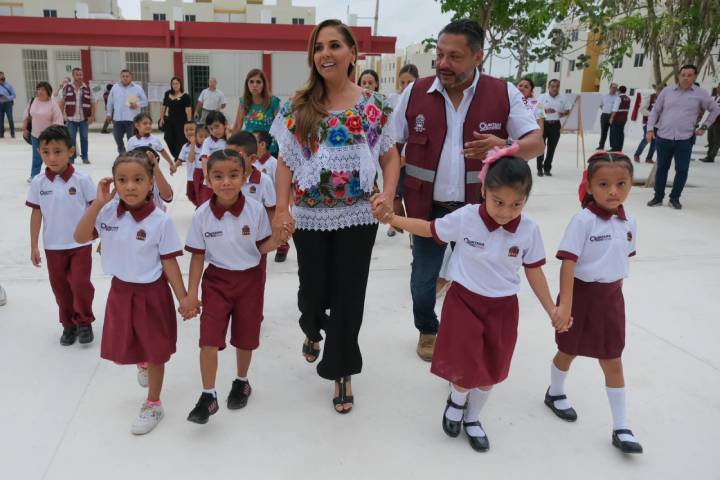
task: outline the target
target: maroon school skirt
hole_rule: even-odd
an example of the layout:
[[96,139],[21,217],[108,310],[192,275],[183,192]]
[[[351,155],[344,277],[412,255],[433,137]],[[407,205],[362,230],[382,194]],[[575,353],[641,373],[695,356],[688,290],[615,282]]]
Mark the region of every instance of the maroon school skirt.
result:
[[624,298],[622,292],[622,279],[612,283],[586,282],[574,278],[572,311],[573,326],[566,333],[556,333],[556,343],[560,351],[567,354],[603,359],[617,358],[621,356],[625,342],[625,317]]
[[193,172],[193,182],[195,189],[195,200],[198,206],[201,205],[211,198],[213,193],[212,189],[205,185],[204,181],[204,177],[203,170],[196,168]]
[[487,297],[474,293],[454,281],[446,294],[441,316],[441,320],[432,361],[431,372],[463,388],[473,388],[497,384],[507,378],[516,342],[519,312],[517,299],[515,295],[503,297]]
[[101,357],[120,364],[135,364],[145,362],[156,364],[165,364],[176,350],[177,327],[175,307],[171,291],[165,276],[161,275],[155,282],[145,284],[125,282],[113,276],[106,306],[101,347]]

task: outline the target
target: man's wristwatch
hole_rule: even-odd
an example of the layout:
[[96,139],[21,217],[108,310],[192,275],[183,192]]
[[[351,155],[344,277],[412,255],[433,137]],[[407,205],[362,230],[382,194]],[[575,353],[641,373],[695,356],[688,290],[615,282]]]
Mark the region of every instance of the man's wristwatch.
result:
[[708,129],[707,125],[704,124],[700,126],[699,129],[703,131],[707,131]]

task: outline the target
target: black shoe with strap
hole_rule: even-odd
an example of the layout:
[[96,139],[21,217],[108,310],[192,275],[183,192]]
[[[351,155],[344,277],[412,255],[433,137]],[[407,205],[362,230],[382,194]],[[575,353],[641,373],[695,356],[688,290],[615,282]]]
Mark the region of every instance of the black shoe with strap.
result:
[[624,441],[619,438],[619,435],[623,434],[635,436],[630,429],[619,429],[613,431],[612,438],[612,444],[624,453],[629,454],[639,454],[643,453],[643,449],[640,442]]
[[544,403],[552,410],[555,415],[564,420],[569,422],[573,422],[577,420],[577,413],[573,408],[563,409],[556,408],[554,404],[555,401],[563,400],[567,399],[567,395],[559,395],[553,396],[549,394],[549,387],[546,393]]
[[472,448],[476,451],[481,452],[485,452],[489,450],[489,440],[487,435],[481,436],[474,436],[470,435],[467,431],[468,427],[476,426],[484,431],[483,427],[479,421],[475,421],[473,422],[463,422],[463,427],[468,438],[470,444]]
[[227,408],[233,410],[244,408],[247,404],[249,397],[252,393],[252,389],[248,381],[244,381],[237,379],[235,379],[232,384],[230,393],[227,399]]
[[[319,358],[320,352],[320,348],[315,346],[316,342],[311,341],[310,339],[306,338],[306,340],[303,344],[302,348],[302,352],[305,358],[308,363],[313,363]],[[311,359],[307,357],[314,357]]]
[[446,407],[443,414],[443,418],[442,423],[443,431],[449,436],[455,438],[460,434],[461,429],[462,421],[455,421],[448,418],[446,414],[449,408],[454,408],[458,410],[465,410],[467,405],[467,404],[461,406],[454,403],[452,399],[451,395],[449,395],[446,403]]
[[[344,376],[334,382],[338,385],[338,395],[333,398],[333,403],[336,412],[342,414],[346,414],[350,412],[354,403],[354,395],[347,395],[347,383],[351,381],[351,376]],[[344,409],[344,404],[349,404],[352,406],[348,409]],[[337,407],[339,404],[343,409],[338,411]]]
[[208,421],[210,416],[216,413],[219,409],[219,407],[216,396],[210,393],[203,392],[194,408],[188,416],[187,420],[194,423],[201,424],[206,424]]

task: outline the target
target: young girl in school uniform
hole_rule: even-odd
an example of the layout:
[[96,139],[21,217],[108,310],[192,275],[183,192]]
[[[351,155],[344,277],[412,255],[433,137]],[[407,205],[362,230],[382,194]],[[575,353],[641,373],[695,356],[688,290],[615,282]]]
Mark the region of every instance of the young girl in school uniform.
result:
[[457,437],[463,427],[473,450],[486,452],[489,448],[489,440],[479,420],[479,416],[493,386],[503,381],[508,375],[517,336],[519,271],[523,267],[530,286],[557,329],[564,330],[568,326],[557,324],[553,316],[556,310],[541,267],[545,262],[545,254],[538,224],[521,213],[532,187],[532,175],[526,161],[514,156],[520,147],[516,145],[488,153],[480,174],[484,203],[467,205],[442,218],[430,222],[378,210],[380,203],[374,200],[375,212],[379,219],[416,235],[433,238],[439,243],[456,242],[449,268],[452,283],[445,297],[431,372],[449,381],[451,386],[442,420],[443,432],[452,437]]
[[[189,421],[203,425],[219,409],[215,387],[218,351],[226,348],[226,332],[230,326],[230,344],[236,348],[237,375],[233,381],[227,400],[227,409],[245,408],[252,390],[247,377],[253,350],[258,349],[263,309],[264,283],[260,261],[262,255],[272,250],[289,237],[289,229],[273,234],[267,213],[260,203],[242,193],[242,188],[248,177],[249,170],[240,153],[230,149],[217,151],[210,155],[206,165],[213,196],[196,210],[186,241],[186,250],[192,253],[187,298],[181,306],[188,312],[199,308],[198,293],[202,277],[202,313],[200,321],[200,359],[203,390],[196,405],[187,417]],[[203,275],[205,260],[209,264]]]
[[[155,205],[163,211],[167,211],[166,203],[171,203],[173,199],[174,195],[172,188],[165,177],[159,165],[160,158],[156,151],[150,146],[139,146],[134,149],[129,151],[128,154],[147,158],[153,169],[153,182],[152,197]],[[118,200],[116,196],[115,201]]]
[[633,166],[629,158],[620,152],[597,152],[589,159],[586,180],[586,193],[582,204],[584,208],[572,218],[558,249],[557,258],[562,260],[558,314],[559,320],[572,317],[574,322],[571,331],[556,333],[557,353],[552,362],[550,384],[545,396],[545,403],[558,417],[567,421],[576,421],[577,414],[567,399],[564,384],[570,366],[576,355],[597,358],[604,373],[607,394],[613,418],[612,444],[625,453],[642,453],[642,447],[628,426],[626,415],[626,395],[621,355],[625,344],[625,314],[622,286],[623,279],[628,276],[629,264],[628,258],[635,255],[636,235],[636,222],[622,206],[632,186]]
[[224,149],[226,145],[227,125],[227,120],[221,112],[213,111],[207,115],[205,126],[209,136],[203,141],[200,153],[200,168],[195,167],[194,174],[195,194],[197,202],[201,204],[207,201],[212,195],[212,191],[207,180],[207,171],[206,164],[210,155],[216,151]]
[[[149,386],[146,400],[131,428],[133,434],[147,434],[160,422],[164,414],[160,399],[165,364],[176,349],[176,319],[175,308],[170,286],[179,302],[185,298],[186,292],[176,257],[182,254],[182,246],[171,219],[148,198],[153,184],[153,169],[145,156],[121,154],[115,161],[112,168],[113,178],[103,178],[98,184],[96,199],[86,211],[75,230],[75,241],[84,243],[99,235],[103,248],[101,259],[104,272],[113,276],[107,300],[101,346],[101,357],[119,364],[136,364],[148,361]],[[111,201],[116,194],[120,201]]]
[[200,154],[204,140],[208,137],[208,131],[202,126],[198,125],[193,122],[187,122],[184,127],[184,131],[187,142],[182,148],[178,159],[185,163],[187,176],[186,196],[197,208],[200,204],[195,196],[194,173],[196,168],[202,169],[200,158]]
[[145,113],[138,113],[133,120],[133,124],[135,131],[135,135],[128,140],[127,145],[127,150],[130,151],[142,146],[149,146],[167,161],[169,165],[171,176],[175,173],[178,168],[164,147],[162,141],[158,138],[151,135],[152,131],[152,120],[151,116]]

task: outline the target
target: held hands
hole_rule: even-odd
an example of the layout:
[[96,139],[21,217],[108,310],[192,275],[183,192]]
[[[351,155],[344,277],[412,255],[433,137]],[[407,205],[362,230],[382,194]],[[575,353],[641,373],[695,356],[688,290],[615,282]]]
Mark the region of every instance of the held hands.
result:
[[558,333],[562,333],[566,332],[571,328],[573,323],[573,319],[567,306],[560,305],[560,306],[554,308],[550,313],[552,324]]
[[392,203],[384,193],[377,193],[370,198],[371,206],[373,214],[378,221],[384,224],[387,224],[391,222],[394,216],[394,209]]
[[171,162],[173,161],[169,162],[170,174],[173,175],[176,173],[178,163],[176,162]]
[[287,242],[295,230],[295,221],[289,211],[276,211],[272,223],[272,237],[282,243]]
[[178,311],[182,316],[184,320],[189,320],[197,316],[201,313],[201,305],[199,300],[196,295],[187,295],[180,301],[180,305]]
[[111,186],[113,183],[113,177],[105,177],[99,181],[97,191],[95,202],[98,202],[99,206],[103,206],[110,202],[117,193],[114,189],[111,192]]
[[473,132],[473,136],[477,139],[464,143],[463,155],[466,157],[471,159],[484,160],[488,151],[495,147],[502,147],[506,145],[506,141],[492,134],[482,134],[477,132]]
[[31,249],[31,260],[32,264],[36,267],[40,267],[41,266],[42,258],[39,249],[36,247]]

